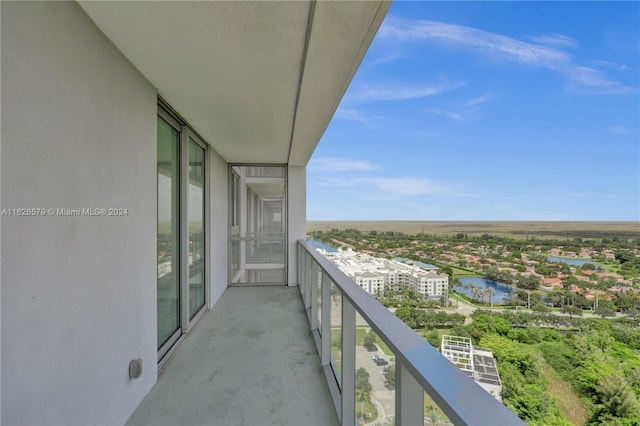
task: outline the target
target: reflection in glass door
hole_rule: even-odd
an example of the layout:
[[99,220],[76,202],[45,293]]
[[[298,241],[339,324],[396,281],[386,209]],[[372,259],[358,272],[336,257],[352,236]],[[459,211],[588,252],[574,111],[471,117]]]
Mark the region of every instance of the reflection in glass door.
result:
[[188,243],[189,295],[189,320],[193,319],[205,303],[205,277],[204,270],[205,255],[204,234],[205,230],[204,223],[204,202],[205,194],[204,165],[204,149],[190,137],[188,152],[189,165],[188,170],[189,181],[188,188],[188,229],[189,239]]
[[179,335],[180,327],[180,272],[179,215],[179,147],[180,133],[165,120],[159,118],[157,127],[157,175],[158,179],[157,232],[157,253],[158,259],[157,268],[157,321],[158,331],[157,342],[159,348],[176,340]]
[[158,187],[157,204],[157,294],[158,360],[162,359],[199,318],[206,308],[207,290],[205,222],[206,190],[206,147],[189,128],[163,109],[159,107],[158,116],[157,145],[157,183]]
[[252,285],[267,284],[286,284],[286,245],[287,241],[286,226],[286,166],[232,166],[230,170],[230,213],[231,219],[230,240],[230,284],[248,284]]

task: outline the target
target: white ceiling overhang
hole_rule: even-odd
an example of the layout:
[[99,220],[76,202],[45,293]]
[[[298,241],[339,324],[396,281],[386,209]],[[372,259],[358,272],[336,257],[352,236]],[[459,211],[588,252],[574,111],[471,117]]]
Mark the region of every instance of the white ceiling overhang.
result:
[[81,1],[80,5],[112,42],[157,89],[160,95],[220,154],[230,163],[261,163],[306,165],[386,13],[390,3],[382,1],[255,1],[131,1]]

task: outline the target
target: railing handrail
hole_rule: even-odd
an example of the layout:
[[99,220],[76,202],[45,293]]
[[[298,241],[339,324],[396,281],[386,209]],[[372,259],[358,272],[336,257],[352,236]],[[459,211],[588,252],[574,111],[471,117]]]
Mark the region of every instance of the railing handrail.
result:
[[299,243],[340,290],[342,294],[378,335],[391,349],[396,357],[396,362],[402,362],[416,380],[454,424],[477,425],[525,425],[523,421],[458,368],[413,330],[358,285],[334,264],[312,247],[305,240],[299,239]]

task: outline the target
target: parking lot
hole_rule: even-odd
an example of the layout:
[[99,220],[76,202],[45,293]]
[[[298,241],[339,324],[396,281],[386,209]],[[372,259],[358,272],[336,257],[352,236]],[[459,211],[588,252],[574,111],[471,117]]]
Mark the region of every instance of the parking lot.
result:
[[373,359],[374,354],[382,357],[388,361],[389,357],[379,350],[370,352],[361,346],[356,346],[356,369],[362,367],[366,369],[370,375],[369,379],[372,386],[372,402],[376,404],[378,411],[378,418],[371,423],[379,424],[389,424],[390,420],[395,414],[395,390],[388,390],[385,386],[385,381],[383,371],[388,365],[382,366],[376,365]]

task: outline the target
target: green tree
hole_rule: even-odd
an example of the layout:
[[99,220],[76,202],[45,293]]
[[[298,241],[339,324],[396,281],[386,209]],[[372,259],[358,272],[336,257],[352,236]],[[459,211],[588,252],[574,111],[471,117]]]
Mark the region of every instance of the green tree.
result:
[[598,380],[597,397],[601,406],[594,416],[596,421],[604,417],[633,418],[638,419],[640,415],[640,404],[637,397],[626,380],[621,375],[617,375],[603,376]]
[[537,290],[540,284],[540,280],[536,277],[533,275],[531,275],[527,277],[523,277],[518,283],[518,287],[529,290]]
[[566,305],[561,308],[561,312],[569,315],[570,318],[573,318],[573,316],[582,316],[582,310],[579,308],[575,306],[570,305]]
[[385,386],[389,389],[395,389],[395,365],[392,363],[383,369],[383,374],[385,381]]
[[368,351],[372,351],[376,350],[377,335],[376,334],[373,330],[371,330],[366,334],[365,334],[362,341],[363,345]]
[[600,307],[596,309],[595,308],[595,313],[603,318],[607,317],[611,317],[615,316],[615,311],[612,309],[608,307]]
[[367,398],[372,390],[372,386],[369,380],[370,376],[369,372],[365,368],[361,367],[356,371],[356,376],[355,385],[356,389],[362,391],[366,394]]

